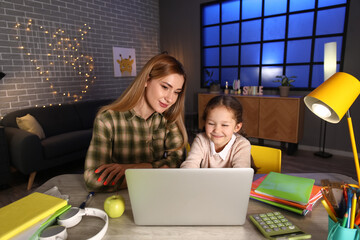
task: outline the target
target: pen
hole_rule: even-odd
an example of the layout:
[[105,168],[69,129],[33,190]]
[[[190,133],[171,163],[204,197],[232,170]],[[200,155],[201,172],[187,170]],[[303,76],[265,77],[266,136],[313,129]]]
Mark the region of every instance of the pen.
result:
[[322,200],[321,201],[321,202],[325,208],[329,215],[329,216],[335,223],[339,221],[337,219],[336,217],[332,211],[330,209],[326,201],[324,199]]
[[94,192],[90,192],[84,202],[82,202],[80,206],[79,207],[79,208],[84,209],[87,201],[94,195]]
[[351,214],[350,219],[350,228],[352,229],[354,228],[355,216],[356,208],[356,204],[357,200],[356,193],[353,193],[352,200]]
[[352,193],[350,188],[349,187],[347,195],[348,199],[348,206],[347,204],[348,210],[347,208],[348,216],[347,223],[346,227],[349,228],[350,228],[351,211],[352,205]]
[[346,207],[347,209],[348,199],[347,192],[347,188],[348,187],[344,186],[344,190],[343,194],[344,192],[344,198]]

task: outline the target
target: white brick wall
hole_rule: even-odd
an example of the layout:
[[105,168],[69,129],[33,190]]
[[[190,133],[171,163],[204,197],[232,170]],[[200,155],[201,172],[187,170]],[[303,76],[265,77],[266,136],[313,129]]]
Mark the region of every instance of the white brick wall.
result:
[[[75,99],[84,100],[118,97],[133,79],[133,77],[115,78],[113,67],[112,46],[135,48],[137,66],[137,72],[154,55],[160,52],[159,41],[159,4],[158,0],[51,0],[0,0],[0,71],[7,74],[0,82],[0,117],[14,110],[38,105],[40,106],[74,101]],[[94,69],[90,73],[85,60],[81,55],[93,57]],[[70,48],[66,49],[65,43],[75,43],[74,36],[80,44],[77,51]],[[80,63],[81,67],[74,68],[66,59],[71,60],[79,57],[76,63]],[[83,36],[85,40],[81,40],[80,28],[89,32]],[[87,79],[83,72],[88,72],[91,76]],[[58,31],[57,37],[52,37]],[[20,24],[17,28],[15,24]],[[63,32],[58,32],[60,28]]]

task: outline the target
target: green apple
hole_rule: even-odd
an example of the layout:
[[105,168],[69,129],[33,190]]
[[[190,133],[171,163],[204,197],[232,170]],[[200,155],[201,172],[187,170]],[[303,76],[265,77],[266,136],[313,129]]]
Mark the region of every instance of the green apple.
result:
[[122,196],[120,195],[114,195],[107,198],[104,203],[104,209],[108,216],[112,218],[116,218],[121,217],[125,210],[125,202]]

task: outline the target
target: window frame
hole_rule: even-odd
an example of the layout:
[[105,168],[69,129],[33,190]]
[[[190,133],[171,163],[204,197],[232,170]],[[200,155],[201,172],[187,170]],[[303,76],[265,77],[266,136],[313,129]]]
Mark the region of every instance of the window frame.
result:
[[[285,13],[264,16],[264,8],[265,0],[262,0],[262,12],[260,17],[242,19],[242,10],[243,0],[238,0],[240,3],[239,20],[224,22],[222,22],[222,3],[233,2],[235,0],[220,0],[200,4],[200,29],[201,67],[201,88],[208,88],[209,86],[204,82],[208,79],[205,75],[205,69],[218,69],[218,79],[221,84],[221,88],[225,88],[225,79],[223,82],[221,78],[222,69],[231,68],[237,68],[237,79],[240,79],[240,72],[242,67],[258,67],[259,72],[257,82],[258,87],[262,85],[262,68],[267,66],[282,67],[282,74],[285,74],[286,68],[288,66],[309,66],[309,77],[307,81],[307,87],[294,87],[291,89],[301,91],[308,90],[312,90],[318,86],[312,87],[313,77],[313,70],[315,66],[320,66],[324,64],[324,61],[314,61],[315,45],[316,39],[321,39],[335,37],[341,37],[341,53],[340,58],[337,62],[338,71],[343,71],[344,56],[346,44],[346,38],[349,9],[350,0],[345,0],[345,3],[322,7],[318,7],[318,2],[321,0],[315,0],[315,4],[314,8],[303,10],[290,12],[290,0],[286,0],[287,4],[287,8]],[[340,8],[345,6],[345,15],[343,33],[316,35],[317,16],[319,11]],[[289,25],[289,17],[290,15],[313,12],[313,27],[311,36],[295,37],[288,37]],[[310,62],[288,63],[286,62],[287,58],[288,42],[294,40],[307,40],[308,38],[311,42]],[[264,20],[270,18],[276,17],[279,16],[285,16],[285,34],[284,38],[272,40],[264,40]],[[263,58],[263,48],[264,44],[274,42],[284,42],[283,62],[278,64],[265,64],[262,62]],[[242,42],[241,37],[242,23],[256,20],[261,20],[261,26],[260,41]],[[260,44],[260,59],[259,64],[241,64],[241,47],[245,45],[250,45],[253,44]],[[235,24],[233,23],[238,23],[239,29],[238,43],[228,44],[222,44],[222,30],[224,25]],[[238,48],[238,65],[222,65],[222,47],[237,46]],[[203,9],[209,6],[216,5],[219,4],[219,23],[204,25]],[[218,25],[219,29],[219,45],[204,46],[204,29],[208,27],[213,27]],[[219,54],[219,64],[216,66],[204,66],[205,60],[204,54],[205,50],[211,48],[218,48]],[[264,87],[264,89],[270,90],[277,89],[277,87]]]

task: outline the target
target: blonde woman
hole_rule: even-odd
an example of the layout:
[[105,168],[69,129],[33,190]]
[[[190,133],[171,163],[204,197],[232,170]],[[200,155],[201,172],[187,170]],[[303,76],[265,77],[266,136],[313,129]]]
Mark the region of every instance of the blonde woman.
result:
[[112,103],[100,109],[94,122],[93,134],[86,158],[84,176],[87,189],[93,191],[114,191],[121,188],[125,188],[124,173],[127,168],[148,168],[179,167],[183,158],[183,149],[188,140],[183,118],[186,77],[182,64],[173,57],[167,54],[160,54],[149,60],[132,83],[119,98]]

